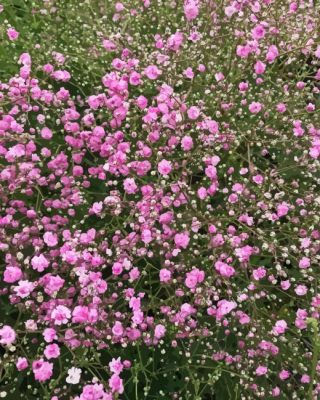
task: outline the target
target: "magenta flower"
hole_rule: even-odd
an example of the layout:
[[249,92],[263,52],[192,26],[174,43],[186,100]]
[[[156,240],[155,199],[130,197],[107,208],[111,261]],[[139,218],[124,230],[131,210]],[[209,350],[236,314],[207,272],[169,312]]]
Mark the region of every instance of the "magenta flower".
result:
[[162,72],[158,67],[154,65],[149,65],[151,66],[146,67],[144,71],[144,73],[149,79],[154,80],[155,80],[159,78]]
[[170,161],[165,160],[161,160],[158,164],[158,172],[162,175],[168,175],[172,170],[172,165]]
[[184,233],[179,233],[175,234],[174,239],[175,245],[179,248],[184,248],[184,249],[188,247],[190,240],[189,234],[186,232],[182,232]]
[[0,344],[3,345],[10,345],[15,342],[16,338],[16,333],[10,326],[6,325],[4,325],[0,330]]
[[7,31],[7,35],[9,39],[9,40],[13,41],[17,40],[19,36],[19,32],[17,31],[13,28],[8,28]]
[[51,378],[51,377],[53,373],[53,364],[43,360],[44,359],[38,359],[40,360],[35,360],[32,364],[32,368],[34,375],[35,379],[40,382],[43,382]]

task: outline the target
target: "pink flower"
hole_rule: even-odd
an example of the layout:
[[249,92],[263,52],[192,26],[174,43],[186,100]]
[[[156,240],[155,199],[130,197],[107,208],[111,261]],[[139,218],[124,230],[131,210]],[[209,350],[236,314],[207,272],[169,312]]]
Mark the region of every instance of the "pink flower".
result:
[[262,279],[266,276],[266,272],[265,268],[261,267],[258,267],[260,268],[255,269],[252,274],[254,279],[256,280],[260,280]]
[[244,175],[248,172],[248,168],[241,168],[239,172],[241,174],[239,175]]
[[259,113],[262,109],[262,104],[258,102],[252,102],[249,106],[249,111],[254,114],[255,114]]
[[58,244],[58,240],[57,235],[51,232],[45,232],[44,237],[43,235],[44,242],[48,245],[46,246],[52,247],[56,246]]
[[169,37],[167,41],[167,45],[170,50],[174,51],[178,51],[181,46],[183,42],[184,37],[182,32],[177,31],[177,32],[170,36]]
[[154,65],[149,65],[151,66],[146,67],[144,71],[144,73],[148,78],[152,80],[156,80],[161,74],[162,72],[158,67]]
[[7,266],[4,272],[3,278],[4,282],[9,283],[13,283],[21,279],[23,274],[20,268],[13,266]]
[[274,335],[278,336],[279,335],[285,333],[285,332],[287,328],[287,324],[285,320],[278,320],[272,330]]
[[117,2],[115,5],[115,8],[117,12],[120,12],[124,10],[125,8],[125,7],[121,2]]
[[260,24],[253,28],[251,32],[253,39],[258,40],[262,39],[265,35],[265,30],[263,26],[263,25],[260,25]]
[[67,82],[68,81],[71,79],[71,75],[68,71],[64,70],[56,70],[58,71],[54,71],[51,75],[51,77],[57,81]]
[[38,255],[40,256],[34,256],[31,260],[31,264],[33,269],[38,271],[39,272],[43,272],[49,266],[49,262],[43,255],[43,254]]
[[162,282],[166,283],[170,281],[171,279],[171,271],[165,268],[162,268],[160,271],[159,275],[160,277],[160,282]]
[[190,273],[189,271],[186,275],[185,285],[190,289],[194,289],[197,285],[197,284],[202,282],[203,281],[205,276],[204,272],[200,270],[197,268],[193,269],[192,269]]
[[173,218],[174,217],[173,212],[169,211],[167,212],[166,212],[160,215],[159,220],[160,223],[163,224],[170,224],[168,223],[172,222]]
[[283,290],[288,290],[290,288],[291,284],[289,280],[284,280],[286,281],[281,281],[280,285]]
[[184,151],[190,151],[193,147],[193,141],[192,137],[188,136],[184,136],[181,141],[181,146]]
[[[235,249],[235,253],[239,259],[240,262],[248,262],[250,258],[254,251],[254,250],[251,246],[247,245],[246,246],[239,248]],[[249,223],[248,225],[250,226]]]
[[145,109],[147,107],[148,103],[148,99],[144,96],[140,95],[136,100],[136,102],[137,106],[141,109]]
[[251,319],[246,313],[239,311],[241,312],[237,312],[237,314],[239,317],[239,323],[242,325],[248,324],[251,320]]
[[190,21],[198,17],[199,11],[198,6],[198,2],[194,0],[185,0],[184,5],[184,12],[186,17],[188,21]]
[[175,234],[174,239],[175,244],[178,248],[182,248],[186,249],[188,247],[190,240],[189,234],[186,232],[182,233],[179,233]]
[[158,163],[158,172],[162,175],[168,175],[172,170],[172,166],[171,162],[164,159]]
[[152,233],[150,229],[143,229],[141,235],[141,240],[146,244],[150,243],[153,239],[152,237]]
[[241,57],[242,58],[248,58],[249,54],[250,56],[251,51],[250,47],[247,45],[238,45],[236,51],[237,56]]
[[229,278],[235,274],[235,269],[231,266],[223,262],[219,261],[218,260],[215,264],[215,268],[217,272],[219,272],[220,275],[224,277]]
[[16,339],[16,334],[14,330],[9,326],[8,325],[4,325],[0,330],[0,344],[3,345],[11,345]]
[[100,215],[103,210],[103,202],[101,201],[99,202],[95,202],[93,203],[91,208],[89,209],[89,213],[91,214]]
[[67,324],[69,320],[71,317],[71,313],[68,307],[62,305],[58,305],[51,313],[51,317],[54,321],[54,324],[57,325]]
[[248,90],[249,86],[250,85],[246,82],[240,82],[239,85],[239,91],[244,92],[246,92]]
[[192,106],[188,109],[187,114],[189,118],[189,119],[194,120],[195,120],[199,117],[200,113],[200,112],[199,108],[195,106]]
[[49,64],[45,64],[43,67],[43,71],[46,73],[51,74],[54,70],[54,69],[53,65]]
[[294,121],[293,123],[294,127],[293,132],[294,132],[294,136],[299,137],[303,136],[305,131],[301,125],[301,121]]
[[286,105],[283,103],[278,103],[276,107],[276,110],[280,113],[284,113],[286,110]]
[[[237,194],[233,193],[228,197],[228,202],[232,203],[233,204],[238,202],[239,198]],[[213,241],[211,241],[214,246],[215,247],[220,246],[220,244],[216,244],[216,239],[219,237],[221,237],[220,233],[219,235],[215,235],[217,236],[211,240]],[[222,241],[223,242],[224,242],[223,238]]]
[[237,303],[233,301],[224,300],[220,300],[218,303],[218,306],[216,315],[218,319],[220,319],[225,315],[229,313],[234,309],[237,307]]
[[268,370],[269,369],[265,366],[258,366],[256,369],[256,375],[258,376],[262,376],[267,374]]
[[304,285],[298,285],[295,289],[295,293],[300,296],[301,296],[305,295],[308,291],[307,287]]
[[21,371],[27,368],[28,366],[28,362],[26,358],[24,357],[19,357],[16,363],[16,369],[17,367],[18,371]]
[[206,176],[212,180],[213,180],[213,181],[217,179],[217,171],[216,167],[212,166],[214,165],[208,165],[210,166],[206,167],[205,172]]
[[135,182],[134,178],[126,178],[123,183],[125,192],[129,194],[133,194],[137,192],[138,188],[138,187]]
[[290,209],[289,205],[287,203],[283,202],[277,206],[277,214],[279,218],[283,217],[283,216],[287,215]]
[[73,311],[72,314],[72,322],[75,323],[88,323],[89,321],[89,310],[87,306],[76,306]]
[[311,264],[310,259],[306,257],[302,257],[302,258],[299,262],[299,268],[304,269],[309,268]]
[[122,263],[118,262],[115,262],[112,267],[112,273],[117,276],[121,274],[123,271],[123,267]]
[[122,326],[121,322],[117,321],[116,321],[112,329],[112,333],[116,336],[122,336],[124,332],[123,326]]
[[224,11],[226,16],[229,18],[231,18],[233,15],[234,14],[237,12],[237,9],[232,5],[230,6],[225,7]]
[[[113,374],[109,380],[108,382],[112,392],[114,393],[115,392],[121,394],[123,393],[124,389],[123,382],[121,378],[120,378],[118,374]],[[95,397],[96,399],[101,398],[99,397]]]
[[307,324],[305,320],[298,318],[295,321],[295,325],[298,329],[302,330],[307,328]]
[[206,119],[204,122],[204,126],[211,134],[215,134],[219,133],[219,125],[217,121],[209,119]]
[[60,354],[60,349],[58,345],[56,344],[50,344],[48,345],[47,345],[44,351],[44,355],[45,355],[47,359],[58,358]]
[[221,72],[219,72],[215,74],[215,78],[217,82],[219,82],[225,79],[225,77],[223,73]]
[[102,384],[93,384],[89,385],[85,385],[80,396],[80,398],[76,397],[75,400],[111,400],[111,397],[106,395]]
[[19,36],[19,32],[17,31],[13,28],[8,28],[7,30],[7,34],[8,38],[12,41],[15,41]]
[[265,72],[266,68],[266,64],[265,64],[262,62],[258,60],[255,64],[254,67],[255,73],[258,74],[263,74]]
[[189,79],[193,79],[194,77],[194,73],[191,67],[187,68],[187,69],[183,71],[184,76]]
[[52,132],[49,128],[45,127],[43,128],[42,128],[40,133],[42,138],[48,140],[50,140],[53,136]]
[[133,71],[130,75],[129,81],[131,85],[136,86],[140,85],[142,82],[140,78],[141,78],[141,75],[135,71]]
[[197,191],[197,194],[200,199],[203,200],[208,196],[207,191],[208,190],[204,187],[200,187]]
[[298,6],[297,2],[293,2],[289,4],[289,13],[295,13],[297,11],[298,7]]
[[58,336],[57,338],[56,330],[52,328],[45,328],[43,332],[43,336],[46,342],[49,343],[53,341],[53,340],[57,340]]
[[25,326],[28,331],[32,332],[37,330],[38,329],[36,321],[32,319],[28,319],[30,320],[25,321]]
[[281,372],[280,370],[279,377],[281,380],[285,380],[289,378],[290,376],[290,372],[286,370],[282,370]]
[[252,180],[257,184],[259,185],[263,184],[264,180],[263,176],[261,175],[256,175],[254,176],[253,176]]
[[123,363],[122,365],[121,359],[120,357],[116,358],[118,359],[112,358],[111,362],[109,362],[109,367],[111,371],[112,372],[118,375],[122,372],[123,368]]
[[310,383],[311,379],[309,375],[305,374],[303,374],[300,380],[302,384],[303,383]]
[[31,282],[27,280],[20,280],[17,287],[16,285],[13,290],[14,290],[19,297],[24,298],[30,295],[34,288],[34,284]]
[[118,48],[117,47],[112,41],[108,39],[104,39],[102,43],[104,48],[108,51],[114,51]]
[[155,330],[154,332],[155,338],[159,339],[163,337],[165,335],[166,329],[163,324],[159,324],[155,326]]
[[276,46],[275,45],[271,45],[268,50],[267,54],[266,55],[266,60],[270,63],[271,63],[278,57],[279,53],[279,52]]
[[53,364],[45,361],[42,359],[38,359],[40,360],[35,360],[32,364],[32,369],[36,380],[40,382],[46,381],[46,380],[50,379],[53,373]]

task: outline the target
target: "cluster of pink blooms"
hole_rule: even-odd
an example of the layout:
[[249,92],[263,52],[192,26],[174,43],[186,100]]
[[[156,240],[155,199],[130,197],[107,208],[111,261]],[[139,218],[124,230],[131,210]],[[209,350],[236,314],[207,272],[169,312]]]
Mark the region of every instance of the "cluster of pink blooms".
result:
[[[315,396],[320,395],[320,364],[313,356],[311,325],[320,322],[320,301],[318,279],[320,241],[319,212],[320,120],[319,116],[320,48],[313,1],[290,2],[287,7],[290,23],[307,23],[306,33],[298,30],[297,44],[282,41],[281,26],[275,26],[269,8],[275,6],[275,0],[226,1],[223,10],[215,2],[185,0],[180,8],[185,22],[184,29],[150,36],[150,54],[143,57],[132,48],[126,35],[105,37],[99,47],[112,56],[108,71],[101,78],[102,85],[86,98],[72,95],[68,82],[73,79],[62,54],[57,53],[43,66],[33,66],[29,52],[20,55],[20,73],[0,85],[0,250],[5,264],[1,274],[1,296],[23,314],[15,326],[6,324],[0,327],[0,343],[8,352],[18,371],[31,370],[36,382],[47,385],[58,375],[60,354],[67,348],[74,355],[79,349],[111,354],[106,381],[80,379],[82,364],[75,364],[66,381],[79,385],[77,400],[114,399],[125,392],[125,383],[120,375],[134,366],[132,360],[122,360],[116,351],[138,344],[148,348],[161,346],[166,342],[175,347],[182,341],[203,340],[209,344],[203,362],[217,363],[238,374],[245,398],[275,398],[302,388]],[[215,35],[201,26],[205,15],[218,27],[236,21],[230,65],[216,66],[199,56],[202,40],[215,41]],[[298,76],[289,68],[296,58],[302,63],[311,58],[310,67]],[[26,337],[38,345],[37,356],[28,353],[24,343]],[[119,1],[115,7],[118,20],[127,12],[136,15]],[[152,1],[145,0],[135,14],[151,12]],[[20,40],[18,32],[12,27],[7,32],[9,41]],[[233,338],[235,345],[228,348],[216,337]],[[51,400],[64,399],[63,391],[56,388]],[[170,73],[170,64],[174,66],[175,74]],[[45,83],[38,77],[39,68]]]

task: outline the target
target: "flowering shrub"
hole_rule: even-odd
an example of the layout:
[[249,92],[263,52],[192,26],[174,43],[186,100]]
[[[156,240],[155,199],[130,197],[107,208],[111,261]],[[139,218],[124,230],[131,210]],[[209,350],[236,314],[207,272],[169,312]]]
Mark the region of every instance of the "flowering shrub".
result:
[[[5,68],[0,85],[0,196],[1,306],[0,345],[3,354],[0,373],[2,399],[92,400],[131,399],[316,399],[320,393],[319,328],[320,306],[319,284],[320,216],[319,170],[320,146],[319,84],[320,78],[319,4],[315,1],[253,0],[231,1],[187,0],[179,2],[144,0],[116,2],[110,0],[82,2],[34,1],[30,6],[18,1],[1,7],[1,36]],[[30,24],[12,24],[25,18]],[[63,17],[72,15],[69,27]]]

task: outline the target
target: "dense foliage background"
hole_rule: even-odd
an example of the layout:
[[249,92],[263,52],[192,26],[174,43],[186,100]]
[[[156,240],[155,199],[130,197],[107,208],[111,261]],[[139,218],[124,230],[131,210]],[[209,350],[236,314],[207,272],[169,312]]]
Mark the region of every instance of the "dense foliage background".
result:
[[319,170],[320,144],[320,4],[315,0],[184,0],[85,0],[10,0],[0,6],[0,398],[64,400],[157,399],[206,400],[221,399],[317,399],[320,393],[319,286],[320,215]]

